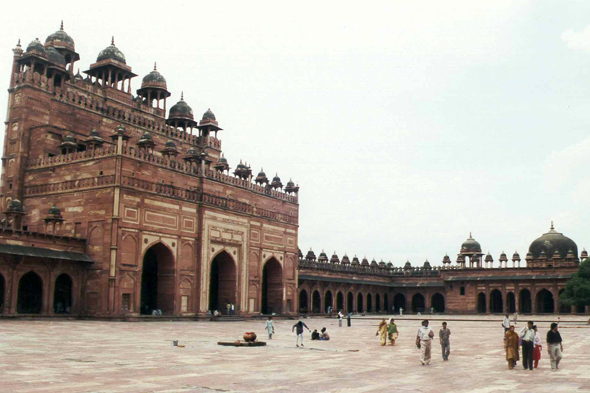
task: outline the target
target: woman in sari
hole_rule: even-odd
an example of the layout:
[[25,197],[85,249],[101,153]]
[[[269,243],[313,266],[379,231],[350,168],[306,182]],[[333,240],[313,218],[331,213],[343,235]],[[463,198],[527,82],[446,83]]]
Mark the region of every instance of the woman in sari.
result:
[[389,319],[388,329],[388,333],[390,344],[391,345],[395,345],[395,341],[398,336],[397,326],[395,325],[393,317]]
[[514,325],[512,325],[506,333],[505,338],[504,344],[506,352],[506,359],[508,362],[508,368],[513,369],[516,363],[519,359],[519,336],[514,330]]
[[388,327],[387,329],[387,322],[383,318],[379,325],[375,336],[380,335],[381,346],[385,346],[386,344]]
[[537,368],[541,355],[542,345],[541,338],[536,325],[534,325],[533,328],[535,332],[534,346],[533,357],[534,364],[534,368]]

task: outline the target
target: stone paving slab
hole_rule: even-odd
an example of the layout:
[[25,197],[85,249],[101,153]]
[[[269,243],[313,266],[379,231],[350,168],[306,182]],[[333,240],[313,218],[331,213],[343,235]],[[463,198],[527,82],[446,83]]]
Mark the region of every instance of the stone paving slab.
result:
[[[353,319],[353,327],[338,327],[336,319],[316,318],[303,319],[311,329],[327,327],[332,339],[327,342],[311,341],[306,331],[304,348],[295,348],[295,334],[290,332],[294,321],[275,320],[276,335],[265,347],[226,347],[217,345],[217,341],[236,341],[245,331],[254,331],[262,341],[266,338],[263,320],[226,323],[212,322],[178,322],[136,323],[93,321],[36,321],[0,320],[0,392],[181,392],[241,391],[248,392],[296,391],[301,392],[370,392],[381,391],[412,392],[590,392],[590,327],[585,316],[562,317],[560,330],[564,339],[564,357],[560,371],[551,372],[545,346],[538,370],[525,372],[520,365],[514,370],[508,370],[503,351],[501,317],[468,317],[464,316],[449,316],[447,320],[452,333],[450,362],[442,362],[438,341],[433,342],[433,360],[430,366],[421,366],[414,342],[421,317],[411,316],[396,320],[401,334],[395,347],[381,347],[375,334],[378,321],[370,318]],[[543,340],[552,317],[541,315],[539,325]],[[171,340],[178,340],[184,348],[174,347]],[[438,333],[440,320],[432,323]],[[517,327],[525,326],[522,319]]]

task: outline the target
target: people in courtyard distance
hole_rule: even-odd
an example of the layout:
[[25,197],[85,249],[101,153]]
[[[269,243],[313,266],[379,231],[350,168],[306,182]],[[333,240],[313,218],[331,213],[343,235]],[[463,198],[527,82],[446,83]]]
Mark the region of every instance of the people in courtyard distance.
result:
[[552,371],[559,369],[559,364],[562,358],[563,347],[562,340],[560,333],[558,330],[558,324],[553,322],[550,326],[550,331],[548,331],[546,339],[549,354],[551,362]]
[[389,336],[390,345],[395,345],[395,340],[397,339],[398,335],[398,330],[393,318],[389,318],[388,331],[388,338]]
[[294,324],[292,328],[292,332],[296,330],[297,337],[296,340],[296,346],[299,347],[299,343],[301,340],[301,345],[303,348],[303,332],[304,326],[309,332],[310,330],[307,326],[303,321],[299,320],[298,322]]
[[274,334],[274,324],[271,316],[269,316],[266,322],[265,330],[267,330],[268,338],[269,340],[272,339],[272,335]]
[[510,321],[509,314],[507,313],[504,318],[502,324],[503,329],[504,327],[504,334],[509,330],[510,326]]
[[351,327],[351,318],[352,312],[349,312],[347,316],[347,327]]
[[378,335],[380,336],[380,340],[381,346],[385,346],[386,344],[388,327],[387,329],[387,323],[385,319],[382,319],[378,327],[376,334],[376,336]]
[[330,339],[330,337],[325,326],[321,330],[320,336],[319,339],[325,341],[329,341]]
[[519,334],[522,344],[522,351],[523,365],[524,369],[533,370],[533,358],[534,346],[535,332],[533,328],[534,323],[532,321],[528,321],[526,326],[522,329]]
[[429,326],[429,320],[423,320],[421,328],[418,329],[416,340],[416,346],[421,349],[421,355],[420,360],[422,365],[429,365],[431,358],[431,345],[434,334],[432,330]]
[[506,353],[506,359],[508,363],[508,367],[511,371],[513,369],[519,359],[519,335],[515,331],[514,325],[511,325],[505,335],[504,345]]
[[311,334],[311,340],[318,340],[320,339],[320,335],[318,331],[316,330],[318,329],[314,329],[314,330]]
[[447,322],[443,322],[442,325],[442,329],[440,329],[439,334],[440,343],[442,352],[443,361],[448,361],[448,360],[450,353],[450,337],[451,333],[450,329],[447,328]]
[[341,310],[339,310],[338,315],[339,323],[339,327],[342,327],[343,319],[343,315]]

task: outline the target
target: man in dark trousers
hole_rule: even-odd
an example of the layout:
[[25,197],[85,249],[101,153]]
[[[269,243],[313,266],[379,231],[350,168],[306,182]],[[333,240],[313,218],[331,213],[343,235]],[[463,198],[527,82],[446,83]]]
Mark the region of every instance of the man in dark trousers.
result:
[[303,341],[303,330],[304,326],[309,332],[310,330],[307,326],[303,321],[299,320],[294,326],[293,324],[292,332],[296,329],[297,338],[296,339],[296,346],[299,347],[299,340],[301,340],[301,344],[302,348],[304,346]]
[[524,369],[528,369],[533,371],[533,358],[534,346],[535,332],[533,328],[534,323],[532,321],[528,321],[527,326],[522,329],[519,335],[522,341],[522,349],[523,365]]
[[351,314],[353,313],[349,312],[347,316],[347,327],[351,327]]
[[551,323],[551,330],[547,333],[547,337],[546,339],[548,347],[549,354],[551,361],[551,365],[552,371],[556,371],[559,367],[559,363],[562,357],[563,345],[561,336],[558,330],[558,323]]

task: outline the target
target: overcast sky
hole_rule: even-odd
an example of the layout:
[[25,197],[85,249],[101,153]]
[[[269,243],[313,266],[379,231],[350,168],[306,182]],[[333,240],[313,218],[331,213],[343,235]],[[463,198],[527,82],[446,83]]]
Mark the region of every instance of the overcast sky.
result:
[[[590,148],[590,1],[474,1],[295,2],[109,1],[94,3],[76,1],[11,3],[3,4],[0,73],[8,86],[13,48],[20,37],[24,47],[37,36],[43,41],[64,22],[66,32],[72,36],[82,59],[76,65],[85,71],[115,35],[115,43],[139,77],[131,84],[135,91],[156,60],[172,94],[168,107],[179,100],[181,91],[198,118],[210,107],[224,129],[220,135],[225,155],[234,169],[241,158],[257,173],[262,166],[269,177],[278,172],[284,184],[291,178],[301,186],[299,244],[304,253],[312,246],[315,252],[381,259],[401,265],[408,259],[415,265],[428,260],[437,266],[447,252],[453,260],[470,232],[496,260],[503,249],[510,255],[517,249],[524,259],[530,242],[548,230],[551,222],[581,247],[589,246]],[[0,108],[5,109],[7,94],[0,95]]]

